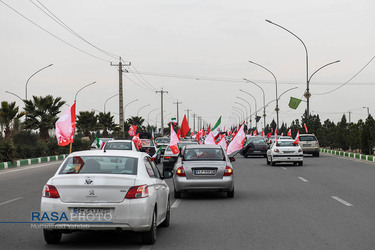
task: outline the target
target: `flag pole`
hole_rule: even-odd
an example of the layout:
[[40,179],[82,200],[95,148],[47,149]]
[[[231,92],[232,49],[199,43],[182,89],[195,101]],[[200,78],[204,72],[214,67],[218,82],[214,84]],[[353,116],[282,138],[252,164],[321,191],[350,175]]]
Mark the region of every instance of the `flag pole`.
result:
[[70,147],[69,154],[71,154],[72,150],[72,143],[70,143]]

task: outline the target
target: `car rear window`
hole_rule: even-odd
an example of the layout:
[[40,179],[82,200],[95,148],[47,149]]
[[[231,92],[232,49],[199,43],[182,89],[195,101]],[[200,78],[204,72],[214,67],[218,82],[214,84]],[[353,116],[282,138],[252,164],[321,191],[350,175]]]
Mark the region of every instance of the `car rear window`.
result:
[[225,160],[225,156],[223,150],[220,148],[189,148],[184,150],[184,160],[189,161],[223,161]]
[[105,149],[108,150],[132,150],[132,143],[130,142],[109,142],[105,145]]
[[279,147],[289,147],[296,146],[299,144],[295,144],[294,141],[278,141],[276,146]]
[[299,139],[301,141],[316,141],[317,140],[315,136],[300,136]]
[[120,174],[135,175],[137,174],[138,158],[129,157],[107,156],[72,156],[67,159],[61,169],[59,174],[92,174],[96,173],[107,174]]

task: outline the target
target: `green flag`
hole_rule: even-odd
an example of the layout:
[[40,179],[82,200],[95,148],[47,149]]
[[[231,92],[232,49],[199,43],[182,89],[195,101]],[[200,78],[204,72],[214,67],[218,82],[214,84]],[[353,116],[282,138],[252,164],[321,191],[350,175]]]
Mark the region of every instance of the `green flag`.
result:
[[302,100],[297,98],[291,97],[290,98],[289,107],[293,109],[297,109],[297,108]]

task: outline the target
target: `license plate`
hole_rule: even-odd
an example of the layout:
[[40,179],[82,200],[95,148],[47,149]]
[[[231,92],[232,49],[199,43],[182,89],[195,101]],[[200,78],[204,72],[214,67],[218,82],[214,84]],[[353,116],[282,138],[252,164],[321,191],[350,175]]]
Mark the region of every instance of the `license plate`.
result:
[[216,170],[194,170],[194,174],[197,175],[214,175],[216,174]]
[[289,153],[294,153],[294,151],[284,151],[284,153],[288,154]]
[[260,153],[262,151],[252,151],[255,153]]
[[312,145],[308,144],[303,144],[304,147],[310,147]]
[[73,208],[73,213],[75,214],[79,214],[86,215],[91,214],[96,216],[99,215],[109,214],[110,213],[110,209],[108,208]]

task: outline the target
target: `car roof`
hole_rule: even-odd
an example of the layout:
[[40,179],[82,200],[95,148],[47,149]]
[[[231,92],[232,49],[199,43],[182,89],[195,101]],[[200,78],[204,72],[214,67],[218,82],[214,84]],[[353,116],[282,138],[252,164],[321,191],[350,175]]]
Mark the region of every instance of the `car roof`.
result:
[[141,157],[148,156],[148,154],[147,153],[129,150],[110,150],[106,151],[102,150],[86,150],[84,151],[77,151],[72,153],[67,157],[76,156],[116,156],[135,157]]
[[300,134],[300,138],[302,136],[316,136],[313,134]]
[[223,148],[219,145],[209,144],[196,144],[192,145],[187,145],[186,144],[185,149],[192,148]]
[[110,143],[123,142],[132,142],[132,140],[111,140],[106,143]]

